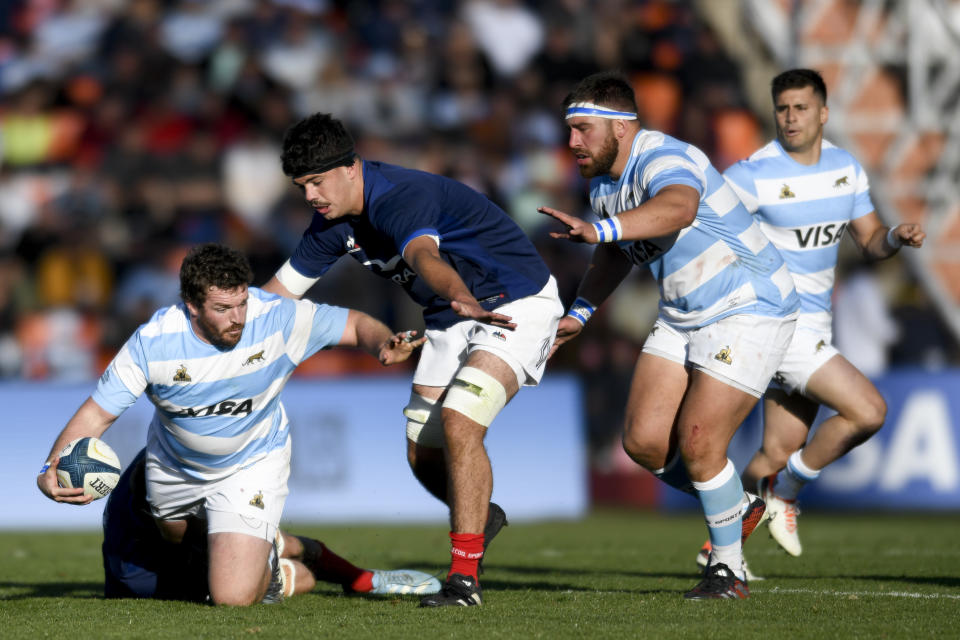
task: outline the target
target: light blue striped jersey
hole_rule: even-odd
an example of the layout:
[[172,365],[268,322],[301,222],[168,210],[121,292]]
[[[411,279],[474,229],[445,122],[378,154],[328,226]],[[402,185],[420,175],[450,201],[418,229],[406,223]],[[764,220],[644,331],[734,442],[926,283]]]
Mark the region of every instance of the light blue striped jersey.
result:
[[702,327],[732,314],[747,313],[765,316],[782,317],[797,310],[799,301],[791,278],[783,259],[703,152],[691,145],[656,131],[641,130],[633,140],[629,162],[617,181],[606,175],[592,179],[590,198],[593,209],[602,219],[638,207],[669,185],[680,184],[692,187],[700,193],[700,202],[695,221],[689,226],[665,237],[617,243],[636,265],[648,264],[660,287],[660,316],[671,324],[686,328]]
[[198,480],[217,480],[257,461],[271,451],[284,446],[288,436],[288,420],[279,396],[283,387],[297,365],[322,348],[339,343],[347,322],[348,309],[283,298],[250,286],[245,326],[238,344],[230,350],[221,350],[195,336],[184,303],[160,309],[130,337],[101,377],[92,398],[104,410],[118,416],[145,392],[156,408],[148,436],[148,454],[157,456],[164,465],[180,469]]
[[737,163],[726,170],[724,176],[759,223],[763,232],[781,252],[794,279],[801,301],[801,315],[797,324],[829,331],[831,324],[831,302],[839,244],[850,221],[871,213],[874,209],[869,194],[869,185],[866,173],[850,153],[824,140],[819,161],[814,165],[804,165],[793,160],[775,139],[743,161]]

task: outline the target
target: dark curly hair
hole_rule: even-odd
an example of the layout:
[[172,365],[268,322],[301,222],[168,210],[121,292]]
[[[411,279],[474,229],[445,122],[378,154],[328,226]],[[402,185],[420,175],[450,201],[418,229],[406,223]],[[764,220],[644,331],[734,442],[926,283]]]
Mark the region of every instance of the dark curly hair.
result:
[[353,163],[355,155],[353,138],[340,121],[327,114],[317,113],[303,119],[288,128],[283,138],[281,158],[283,172],[293,178],[315,173],[322,173],[339,166],[348,166]]
[[191,248],[181,265],[180,274],[180,295],[183,300],[197,307],[201,307],[205,302],[210,286],[225,290],[231,290],[250,283],[253,277],[253,273],[247,258],[243,253],[221,244],[213,243],[206,243]]
[[580,81],[573,91],[566,96],[563,102],[564,112],[570,104],[578,102],[589,102],[623,111],[636,113],[638,109],[633,88],[626,76],[619,71],[606,71],[591,75]]
[[774,77],[771,83],[771,93],[774,103],[782,92],[792,89],[801,89],[809,86],[813,88],[814,94],[818,96],[825,106],[827,99],[827,88],[821,75],[817,70],[802,68],[798,68],[785,71]]

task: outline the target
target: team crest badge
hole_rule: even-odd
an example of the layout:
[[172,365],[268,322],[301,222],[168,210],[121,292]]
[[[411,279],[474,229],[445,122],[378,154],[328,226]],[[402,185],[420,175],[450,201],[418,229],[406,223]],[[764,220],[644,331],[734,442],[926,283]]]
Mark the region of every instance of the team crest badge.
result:
[[192,381],[192,379],[187,372],[185,365],[181,364],[179,368],[177,369],[173,378],[173,382],[188,382]]
[[839,188],[843,186],[848,186],[849,184],[847,176],[843,176],[835,181],[833,185],[834,188]]
[[714,359],[728,365],[732,364],[732,360],[729,346],[728,346],[721,349],[714,357]]
[[258,508],[262,510],[265,509],[265,505],[264,505],[262,492],[257,492],[254,496],[248,503],[252,506]]
[[784,199],[795,198],[796,194],[791,191],[790,187],[786,184],[784,184],[781,189],[779,196],[779,199]]
[[265,350],[258,351],[259,352],[248,357],[242,366],[246,366],[254,364],[260,362],[260,363],[265,362],[264,355]]

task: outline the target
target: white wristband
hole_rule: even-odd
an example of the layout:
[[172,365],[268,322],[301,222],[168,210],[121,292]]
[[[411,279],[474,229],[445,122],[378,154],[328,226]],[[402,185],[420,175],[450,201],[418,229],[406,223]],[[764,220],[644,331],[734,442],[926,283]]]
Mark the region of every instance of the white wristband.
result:
[[584,298],[578,297],[571,306],[570,310],[567,313],[568,316],[572,317],[583,325],[585,325],[595,311],[597,308]]
[[899,249],[903,243],[899,238],[895,236],[894,232],[897,227],[891,227],[888,231],[886,235],[886,241],[888,245],[895,249]]
[[597,233],[599,243],[606,243],[617,242],[623,235],[621,223],[615,215],[597,222],[593,225]]

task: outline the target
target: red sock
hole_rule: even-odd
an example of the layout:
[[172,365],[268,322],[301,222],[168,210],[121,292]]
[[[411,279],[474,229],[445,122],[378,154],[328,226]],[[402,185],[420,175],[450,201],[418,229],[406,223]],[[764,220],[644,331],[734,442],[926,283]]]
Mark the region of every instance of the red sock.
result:
[[317,580],[345,585],[350,587],[353,591],[368,592],[372,589],[372,572],[359,568],[333,552],[327,547],[321,543],[322,551],[310,568],[313,572]]
[[483,556],[483,551],[484,533],[473,534],[469,533],[455,533],[451,532],[450,536],[452,544],[451,553],[452,561],[448,577],[453,574],[460,574],[471,577],[477,580],[478,576],[478,565]]

